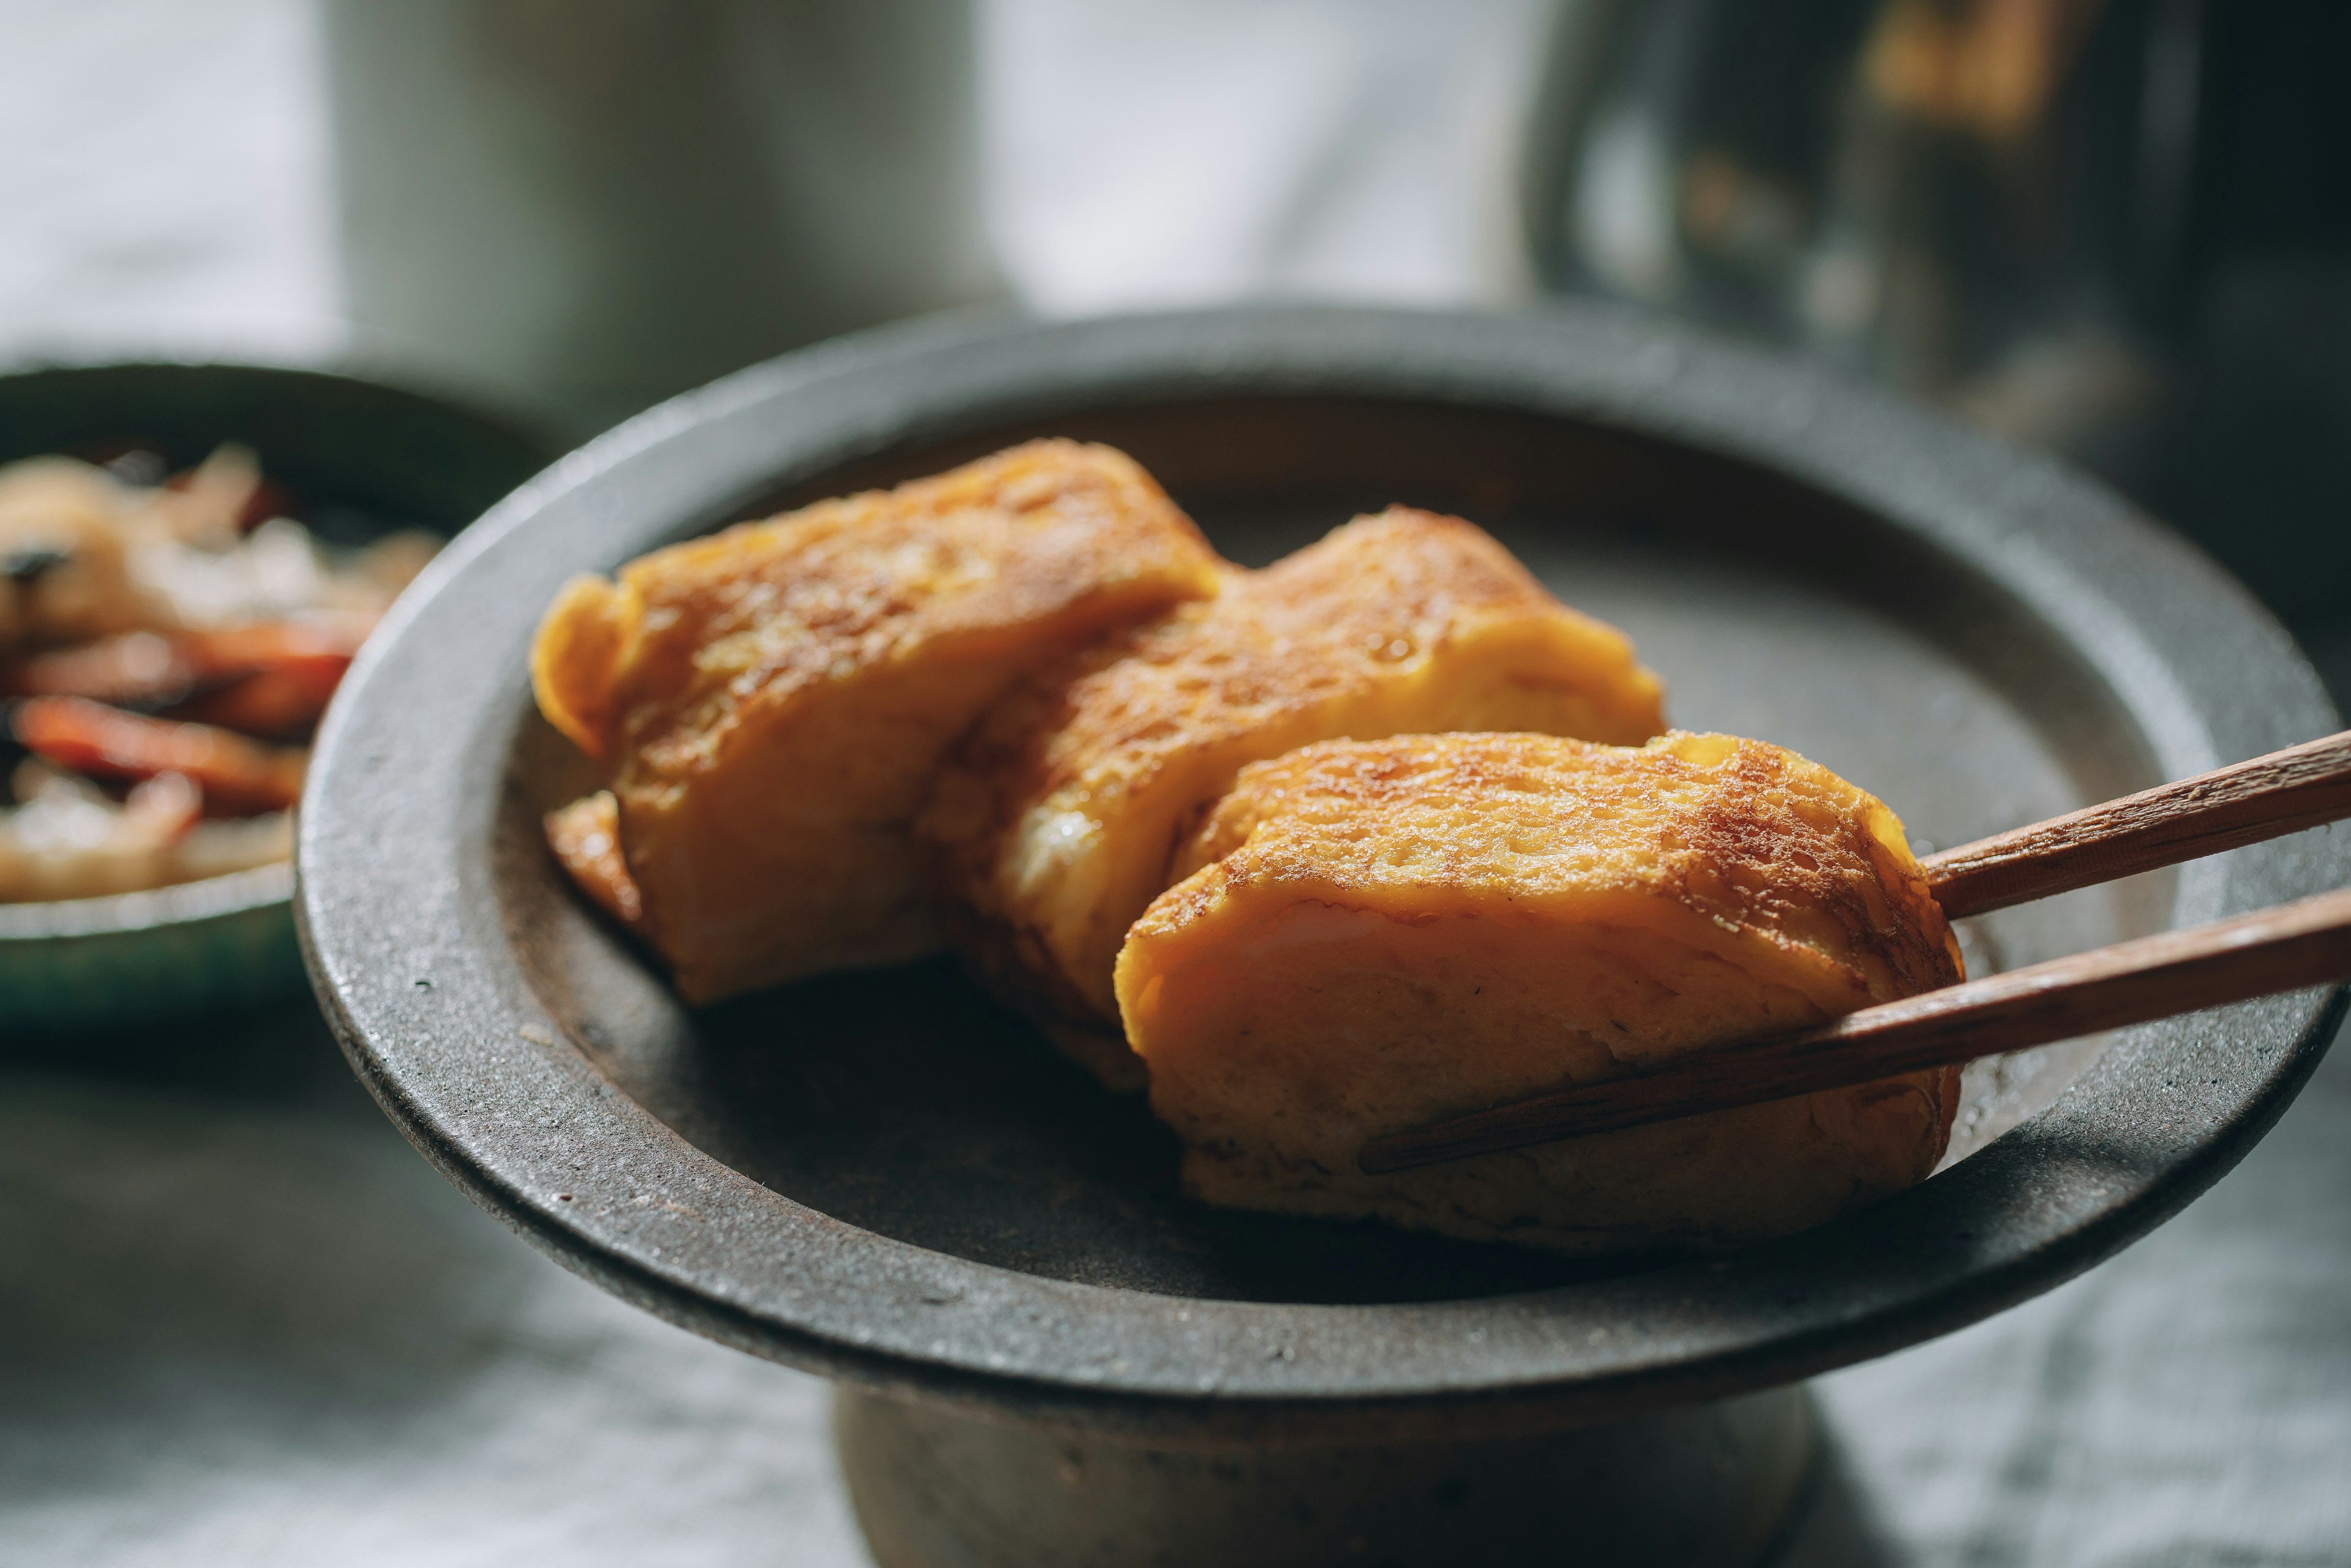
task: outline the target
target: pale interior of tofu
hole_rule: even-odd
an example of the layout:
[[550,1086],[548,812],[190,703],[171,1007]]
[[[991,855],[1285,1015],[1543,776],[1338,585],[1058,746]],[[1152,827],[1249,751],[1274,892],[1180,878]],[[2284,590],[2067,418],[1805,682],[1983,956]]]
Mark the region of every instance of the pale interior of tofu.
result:
[[[1174,856],[1203,809],[1230,789],[1241,768],[1316,741],[1458,731],[1527,731],[1625,744],[1647,740],[1657,722],[1655,687],[1629,682],[1630,651],[1614,631],[1546,610],[1476,625],[1433,649],[1416,651],[1359,684],[1335,682],[1337,694],[1250,716],[1246,726],[1222,726],[1209,719],[1137,779],[1082,772],[1025,812],[1008,836],[998,872],[1001,903],[1037,933],[1074,988],[1092,1001],[1105,1022],[1118,1016],[1112,972],[1129,926],[1179,874]],[[1573,684],[1562,673],[1589,671],[1590,684]]]
[[1938,1073],[1376,1177],[1359,1172],[1354,1159],[1369,1136],[1597,1078],[1713,1042],[1803,1025],[1868,1001],[1857,977],[1807,946],[1708,920],[1667,899],[1623,893],[1473,915],[1425,896],[1411,915],[1278,888],[1245,890],[1177,929],[1130,943],[1119,964],[1129,1031],[1150,1070],[1153,1109],[1185,1138],[1186,1184],[1199,1197],[1231,1206],[1332,1216],[1374,1217],[1456,1235],[1587,1252],[1656,1244],[1732,1245],[1791,1232],[1923,1178],[1940,1153],[1949,1116]]

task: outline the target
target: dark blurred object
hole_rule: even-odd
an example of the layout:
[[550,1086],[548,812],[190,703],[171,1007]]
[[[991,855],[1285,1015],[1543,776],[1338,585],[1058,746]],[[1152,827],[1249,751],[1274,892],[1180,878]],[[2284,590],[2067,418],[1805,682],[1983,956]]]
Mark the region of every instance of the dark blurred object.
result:
[[2004,435],[2063,451],[2196,536],[2277,607],[2301,621],[2342,617],[2337,591],[2351,561],[2351,7],[2281,0],[1598,0],[1566,12],[1530,166],[1529,235],[1549,286],[1636,299],[1795,346],[1876,375]]
[[326,16],[350,314],[383,348],[588,434],[659,399],[794,346],[862,325],[987,296],[998,287],[982,232],[969,0],[329,0]]

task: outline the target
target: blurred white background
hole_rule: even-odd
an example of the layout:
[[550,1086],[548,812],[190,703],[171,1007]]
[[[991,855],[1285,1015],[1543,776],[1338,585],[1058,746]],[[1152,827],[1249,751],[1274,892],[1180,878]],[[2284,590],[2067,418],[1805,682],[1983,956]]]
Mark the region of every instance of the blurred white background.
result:
[[251,354],[310,354],[342,344],[326,112],[315,16],[307,0],[9,0],[0,7],[0,188],[6,238],[0,246],[0,350],[243,350]]
[[[1434,303],[1506,300],[1525,289],[1509,184],[1548,0],[985,0],[979,16],[987,215],[1009,285],[1025,305],[1056,314],[1282,293]],[[310,0],[9,0],[0,7],[0,353],[214,352],[309,356],[345,349],[320,26]]]

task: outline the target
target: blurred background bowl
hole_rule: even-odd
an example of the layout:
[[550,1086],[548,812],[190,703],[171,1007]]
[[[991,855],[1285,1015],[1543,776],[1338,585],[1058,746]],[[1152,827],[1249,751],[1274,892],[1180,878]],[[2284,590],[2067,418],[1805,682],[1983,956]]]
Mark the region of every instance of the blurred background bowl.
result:
[[[145,362],[35,366],[0,376],[0,464],[47,454],[102,457],[136,448],[155,453],[174,471],[192,466],[225,441],[254,449],[268,476],[305,499],[305,524],[325,542],[351,545],[402,527],[451,537],[552,458],[552,447],[533,434],[435,397],[338,371],[251,364]],[[259,1002],[298,992],[305,982],[291,921],[292,865],[282,862],[167,888],[82,900],[0,904],[0,1037],[76,1030]]]

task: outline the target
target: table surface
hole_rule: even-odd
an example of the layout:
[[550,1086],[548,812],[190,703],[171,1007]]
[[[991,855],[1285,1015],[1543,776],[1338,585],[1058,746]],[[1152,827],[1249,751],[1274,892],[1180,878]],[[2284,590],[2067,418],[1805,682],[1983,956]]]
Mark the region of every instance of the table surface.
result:
[[[113,1039],[0,1046],[0,1566],[561,1563],[847,1565],[866,1562],[831,1463],[824,1385],[670,1329],[560,1270],[469,1206],[396,1135],[352,1081],[310,1007]],[[1781,1563],[1809,1567],[2351,1563],[2351,1054],[2337,1052],[2253,1156],[2177,1220],[2086,1277],[1968,1332],[1817,1381],[1830,1461]],[[1478,0],[1438,26],[1404,0],[1289,0],[1278,5],[987,0],[991,207],[1014,278],[1031,303],[1055,309],[1283,290],[1436,301],[1495,298],[1510,281],[1474,243],[1476,171],[1490,160],[1494,116],[1469,111],[1508,84],[1540,0]],[[340,343],[315,19],[305,0],[16,0],[0,16],[0,350],[329,352]],[[1113,137],[1059,133],[1086,106],[1020,89],[1020,71],[1067,73],[1137,52],[1186,61],[1205,116],[1228,139],[1258,72],[1307,82],[1248,183],[1175,181],[1147,231],[1121,196]],[[1405,100],[1420,105],[1424,134],[1371,144],[1336,133],[1357,117]],[[1179,131],[1186,100],[1165,91],[1127,106],[1137,135]],[[2341,695],[2351,682],[2351,634],[2307,630]],[[1371,232],[1472,235],[1449,247],[1353,245]],[[1171,248],[1155,232],[1210,237]]]

